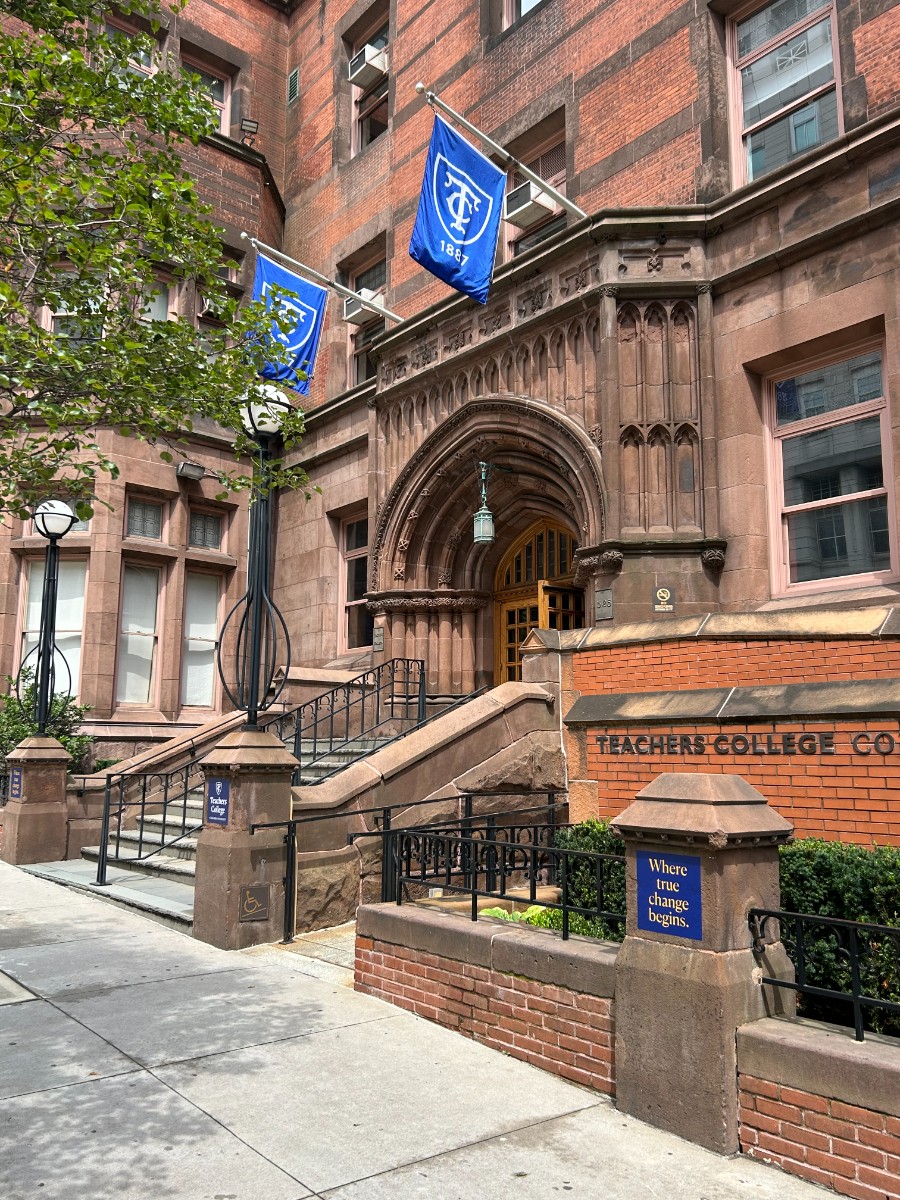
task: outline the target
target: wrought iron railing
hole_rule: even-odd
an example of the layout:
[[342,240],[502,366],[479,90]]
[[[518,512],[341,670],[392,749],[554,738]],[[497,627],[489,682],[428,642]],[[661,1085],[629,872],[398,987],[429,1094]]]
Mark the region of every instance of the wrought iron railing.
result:
[[[562,938],[569,938],[572,915],[616,928],[624,926],[625,913],[610,909],[606,896],[623,892],[625,856],[566,849],[552,844],[559,827],[546,824],[512,825],[497,829],[493,839],[480,830],[471,833],[447,832],[441,829],[412,829],[392,831],[391,842],[396,903],[413,898],[411,890],[438,887],[443,891],[470,897],[471,920],[478,920],[480,899],[508,900],[560,911]],[[558,888],[557,900],[549,899],[541,889],[547,886]]]
[[[393,813],[424,806],[434,806],[437,802],[432,798],[422,800],[402,802],[391,805],[298,817],[286,822],[255,823],[250,826],[251,835],[262,829],[284,829],[286,850],[284,925],[283,941],[288,944],[294,940],[296,920],[297,868],[301,828],[306,825],[371,817],[374,829],[347,833],[347,844],[366,838],[378,837],[382,839],[381,873],[383,902],[396,900],[397,880],[391,838],[397,831],[392,829]],[[520,793],[504,792],[466,793],[461,796],[463,814],[415,828],[419,831],[464,827],[472,828],[474,837],[479,837],[489,822],[498,829],[504,822],[531,812],[539,812],[543,815],[542,828],[556,829],[558,813],[566,809],[567,800],[560,801],[556,792]],[[473,812],[474,801],[480,796],[495,798],[499,796],[511,797],[518,795],[545,795],[548,799],[540,808],[522,809],[478,815]]]
[[[841,1015],[851,1005],[856,1040],[863,1041],[865,1026],[877,1012],[900,1019],[900,1004],[888,996],[900,997],[900,927],[844,920],[816,915],[754,908],[748,914],[754,952],[760,960],[765,953],[767,925],[777,922],[776,940],[781,940],[795,968],[795,981],[762,976],[763,983],[788,989],[827,1004],[832,1011],[825,1010],[825,1017],[843,1023]],[[900,1020],[891,1028],[900,1031]]]
[[425,665],[423,660],[391,659],[335,687],[287,713],[262,722],[267,729],[277,733],[301,764],[293,779],[296,785],[313,767],[319,783],[347,766],[346,751],[366,751],[376,739],[401,737],[426,721]]
[[[129,846],[128,861],[132,862],[148,860],[197,833],[202,822],[202,808],[193,814],[188,811],[188,799],[199,787],[202,795],[202,775],[198,758],[168,772],[127,773],[107,774],[105,790],[96,882],[97,886],[107,886],[108,859],[119,860],[122,856],[122,842]],[[145,818],[152,815],[158,816],[162,819],[153,836],[145,829]]]

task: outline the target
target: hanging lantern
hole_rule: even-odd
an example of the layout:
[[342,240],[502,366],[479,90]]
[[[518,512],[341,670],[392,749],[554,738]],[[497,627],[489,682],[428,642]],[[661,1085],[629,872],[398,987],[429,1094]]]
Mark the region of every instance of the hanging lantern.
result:
[[492,544],[495,540],[493,515],[484,503],[474,516],[474,544]]
[[493,544],[495,537],[493,516],[487,506],[487,480],[492,464],[481,462],[479,464],[481,475],[480,485],[481,489],[481,508],[474,514],[474,544]]

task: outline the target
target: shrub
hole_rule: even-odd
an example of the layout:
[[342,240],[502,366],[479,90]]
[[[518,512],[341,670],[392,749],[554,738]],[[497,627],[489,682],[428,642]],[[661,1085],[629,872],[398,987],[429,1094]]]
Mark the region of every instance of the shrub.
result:
[[[613,941],[621,941],[624,935],[625,891],[624,864],[607,864],[604,873],[603,907],[607,912],[624,914],[622,922],[587,917],[578,913],[571,913],[569,919],[570,933]],[[618,855],[624,854],[624,842],[610,830],[608,821],[589,820],[580,824],[559,829],[555,836],[554,845],[559,849]],[[575,907],[593,909],[597,904],[597,888],[595,871],[591,862],[574,858],[568,859],[567,870],[569,903]],[[562,929],[562,911],[546,907],[528,921],[532,924],[545,928]]]
[[[37,726],[33,716],[36,692],[33,672],[26,668],[22,676],[21,705],[13,690],[14,680],[6,677],[10,692],[0,698],[0,764],[5,765],[6,755],[24,739],[37,734]],[[87,771],[93,738],[77,732],[90,706],[66,701],[66,697],[57,693],[52,699],[46,733],[60,742],[73,758],[67,769],[71,774]]]

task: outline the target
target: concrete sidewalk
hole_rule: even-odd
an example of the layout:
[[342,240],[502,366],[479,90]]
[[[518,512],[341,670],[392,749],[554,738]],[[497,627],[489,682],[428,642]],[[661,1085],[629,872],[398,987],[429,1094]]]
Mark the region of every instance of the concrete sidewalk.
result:
[[605,1099],[352,990],[327,936],[320,940],[329,952],[306,955],[268,949],[227,954],[128,912],[0,863],[0,970],[28,992],[0,984],[0,1195],[6,1200],[299,1200],[310,1195],[345,1200],[543,1200],[553,1195],[609,1200],[816,1200],[822,1190],[752,1161],[722,1159],[623,1116]]

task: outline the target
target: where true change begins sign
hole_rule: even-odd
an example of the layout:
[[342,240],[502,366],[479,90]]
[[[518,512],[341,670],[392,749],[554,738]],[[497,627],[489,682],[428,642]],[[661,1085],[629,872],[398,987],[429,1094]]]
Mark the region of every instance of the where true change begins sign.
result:
[[637,923],[640,930],[665,934],[702,941],[701,859],[694,855],[677,855],[639,850],[637,854]]

